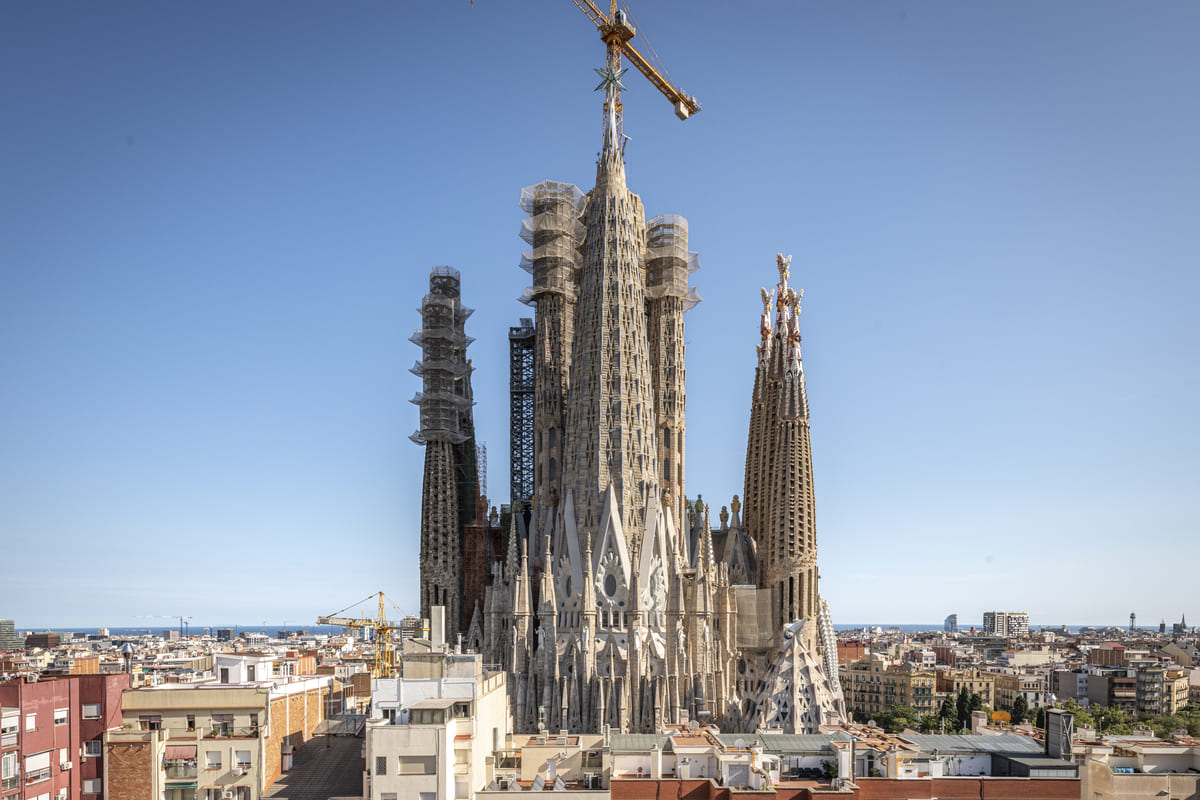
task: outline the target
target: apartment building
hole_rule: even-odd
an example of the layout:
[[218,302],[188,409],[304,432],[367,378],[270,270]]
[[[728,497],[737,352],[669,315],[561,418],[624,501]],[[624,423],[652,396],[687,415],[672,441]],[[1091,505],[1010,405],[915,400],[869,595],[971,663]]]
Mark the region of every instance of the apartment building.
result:
[[112,762],[123,766],[108,773],[112,796],[130,800],[257,800],[290,766],[292,754],[310,738],[321,721],[340,710],[340,685],[330,676],[274,676],[274,655],[269,653],[216,654],[217,681],[159,684],[126,691],[122,700],[125,728],[105,736],[105,748]]
[[115,674],[47,678],[38,681],[16,678],[0,683],[0,800],[103,800],[105,760],[101,745],[104,731],[122,726],[120,696],[129,683],[129,675]]
[[845,699],[848,707],[855,712],[869,717],[897,705],[906,705],[915,708],[921,714],[936,713],[939,701],[936,696],[936,673],[934,669],[911,663],[891,664],[881,656],[873,654],[866,659],[844,666],[839,673]]
[[937,671],[936,691],[941,694],[956,697],[964,687],[971,693],[980,695],[984,706],[995,707],[995,675],[976,669],[944,669]]
[[983,635],[988,636],[993,636],[1005,638],[1020,638],[1028,636],[1029,630],[1029,616],[1027,612],[1002,612],[990,611],[983,614]]
[[366,723],[365,744],[366,765],[365,800],[396,800],[400,798],[443,800],[470,798],[494,780],[496,758],[511,742],[512,725],[505,672],[484,670],[480,654],[449,653],[439,649],[404,653],[403,677],[373,679],[372,684],[372,715]]

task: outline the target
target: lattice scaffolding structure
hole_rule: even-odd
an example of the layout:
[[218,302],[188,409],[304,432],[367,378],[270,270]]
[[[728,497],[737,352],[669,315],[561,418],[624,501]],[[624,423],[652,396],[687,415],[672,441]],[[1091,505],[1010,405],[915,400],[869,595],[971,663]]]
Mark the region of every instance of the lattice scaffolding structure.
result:
[[423,379],[423,391],[416,393],[411,401],[420,407],[420,428],[409,437],[419,445],[431,441],[448,441],[459,445],[474,433],[464,429],[464,417],[470,418],[470,375],[472,367],[466,356],[467,347],[475,340],[465,335],[465,321],[474,312],[460,303],[460,275],[457,269],[437,265],[430,272],[430,291],[423,299],[421,307],[422,325],[409,339],[422,348],[422,358],[409,370]]
[[429,618],[431,606],[440,605],[446,607],[446,635],[452,637],[464,629],[462,601],[463,554],[462,549],[463,526],[475,518],[479,492],[479,477],[473,419],[472,365],[466,354],[472,339],[465,334],[465,323],[474,311],[462,305],[460,272],[450,267],[437,265],[429,273],[429,292],[423,299],[419,310],[423,324],[409,340],[421,347],[422,357],[410,370],[422,379],[422,390],[411,399],[420,409],[420,428],[409,438],[426,448],[422,495],[420,574],[421,617]]
[[510,360],[510,498],[513,503],[519,502],[526,508],[529,504],[534,491],[534,454],[535,328],[532,318],[520,318],[520,324],[509,328]]

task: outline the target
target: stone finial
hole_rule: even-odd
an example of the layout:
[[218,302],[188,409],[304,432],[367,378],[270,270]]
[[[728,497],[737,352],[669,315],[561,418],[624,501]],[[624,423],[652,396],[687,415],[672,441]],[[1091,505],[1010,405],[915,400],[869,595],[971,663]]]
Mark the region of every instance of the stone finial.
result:
[[777,253],[777,266],[779,271],[781,284],[786,285],[790,275],[790,265],[792,258],[791,254],[785,257],[781,253]]
[[722,506],[719,515],[722,530],[727,527],[729,519],[729,512],[727,506]]
[[694,505],[695,514],[699,515],[703,514],[705,510],[705,505],[702,500],[702,496],[698,494],[697,499]]
[[730,508],[734,514],[738,514],[741,508],[741,503],[738,495],[734,494],[730,504]]
[[770,309],[775,291],[768,292],[767,288],[760,289],[763,306],[763,312],[760,322],[760,332],[763,343],[769,339],[772,332],[772,327],[770,317]]
[[673,498],[670,484],[662,488],[662,497],[663,505],[669,507],[672,503]]

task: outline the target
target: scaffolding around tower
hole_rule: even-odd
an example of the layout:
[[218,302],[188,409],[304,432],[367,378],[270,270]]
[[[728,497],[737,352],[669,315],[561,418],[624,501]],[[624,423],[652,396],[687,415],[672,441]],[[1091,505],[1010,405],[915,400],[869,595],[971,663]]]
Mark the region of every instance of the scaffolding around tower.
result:
[[534,405],[535,375],[534,362],[535,328],[532,318],[520,318],[520,324],[509,328],[510,366],[510,499],[527,507],[533,495],[534,483]]
[[528,304],[541,295],[552,293],[572,296],[576,293],[581,250],[585,229],[581,216],[586,207],[586,197],[576,185],[552,181],[544,181],[522,189],[520,206],[530,216],[522,222],[520,237],[534,248],[523,253],[519,266],[533,277],[533,284],[520,299]]
[[459,445],[472,435],[463,429],[462,418],[470,407],[469,377],[473,369],[466,357],[466,349],[474,340],[464,334],[465,321],[474,312],[460,303],[460,275],[458,270],[445,266],[437,266],[430,271],[430,290],[421,303],[422,326],[409,339],[422,348],[422,357],[409,371],[422,378],[422,391],[415,394],[411,401],[420,407],[420,428],[409,437],[419,445],[432,441],[446,441]]
[[680,215],[667,214],[652,218],[646,225],[645,291],[647,299],[656,299],[664,297],[677,297],[683,300],[683,311],[688,311],[702,300],[695,288],[688,285],[689,276],[700,268],[699,254],[688,250],[688,221]]

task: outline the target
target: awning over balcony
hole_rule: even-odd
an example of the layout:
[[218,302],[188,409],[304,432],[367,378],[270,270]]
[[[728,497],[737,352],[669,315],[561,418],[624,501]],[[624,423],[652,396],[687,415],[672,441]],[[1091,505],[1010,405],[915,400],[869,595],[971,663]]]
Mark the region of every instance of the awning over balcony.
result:
[[164,758],[168,760],[181,759],[196,759],[197,755],[197,744],[170,744],[166,745]]

